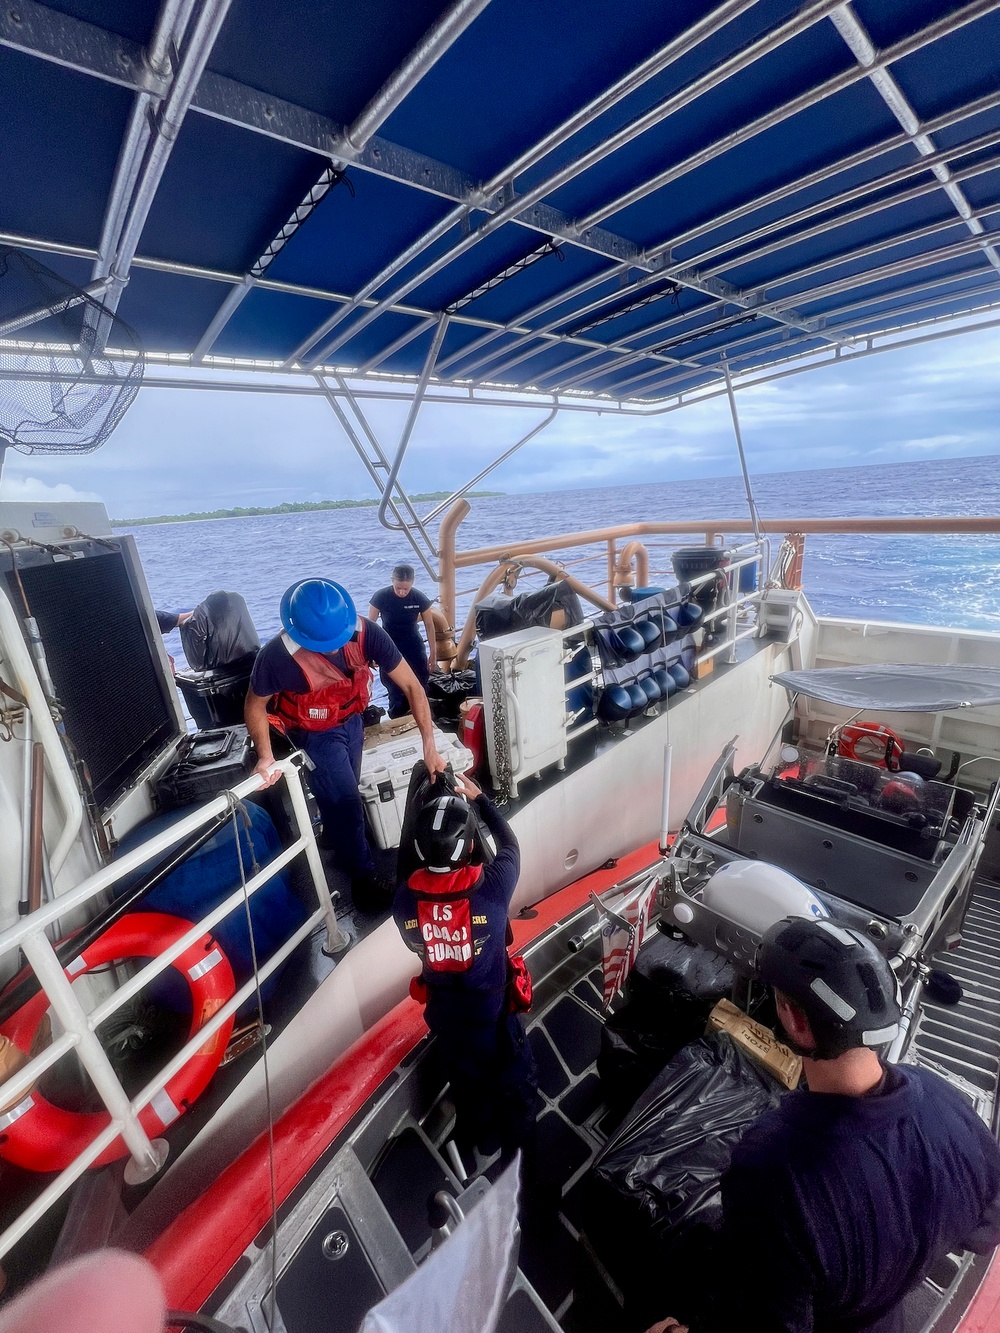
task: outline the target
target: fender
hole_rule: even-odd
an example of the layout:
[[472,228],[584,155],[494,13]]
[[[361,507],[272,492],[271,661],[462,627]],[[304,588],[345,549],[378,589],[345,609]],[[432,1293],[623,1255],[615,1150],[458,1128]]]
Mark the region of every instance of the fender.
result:
[[[28,1170],[50,1173],[66,1169],[110,1122],[109,1112],[73,1112],[54,1106],[35,1087],[0,1116],[0,1157]],[[191,922],[175,916],[151,912],[134,912],[123,917],[64,969],[70,981],[101,965],[123,959],[156,957],[191,929]],[[184,1113],[210,1082],[225,1052],[236,1016],[232,1014],[139,1114],[139,1122],[150,1137],[156,1137]],[[191,998],[190,1039],[235,993],[235,983],[230,963],[211,934],[205,934],[175,958],[170,965],[186,980]],[[41,990],[4,1024],[0,1032],[27,1056],[50,1001]],[[90,1165],[99,1167],[129,1155],[125,1141],[119,1137]]]

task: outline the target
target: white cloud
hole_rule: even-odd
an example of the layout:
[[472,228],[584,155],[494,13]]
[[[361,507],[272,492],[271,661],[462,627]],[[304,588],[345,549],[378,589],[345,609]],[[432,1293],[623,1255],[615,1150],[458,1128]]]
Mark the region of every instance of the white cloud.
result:
[[59,502],[82,501],[100,502],[101,497],[94,492],[80,490],[71,485],[61,482],[49,484],[36,477],[7,474],[0,481],[0,502],[43,502],[52,503]]

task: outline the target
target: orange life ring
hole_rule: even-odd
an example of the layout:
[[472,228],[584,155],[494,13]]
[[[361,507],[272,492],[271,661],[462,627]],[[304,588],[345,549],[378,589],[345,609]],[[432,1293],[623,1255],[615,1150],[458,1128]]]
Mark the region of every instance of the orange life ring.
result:
[[[108,1112],[72,1112],[51,1104],[34,1088],[0,1114],[0,1157],[26,1169],[52,1173],[66,1168],[111,1121]],[[136,911],[121,918],[64,969],[70,981],[97,967],[120,959],[156,957],[190,930],[191,922],[172,915]],[[231,1015],[139,1114],[139,1122],[150,1138],[158,1136],[185,1111],[204,1090],[214,1074],[227,1047],[235,1016]],[[192,999],[189,1039],[236,993],[231,964],[212,935],[207,933],[176,957],[170,965],[186,980]],[[49,1006],[48,997],[41,990],[4,1024],[0,1032],[24,1053],[29,1054],[34,1036]],[[129,1154],[125,1141],[119,1136],[91,1165],[98,1168]]]
[[874,721],[865,721],[844,726],[839,733],[837,752],[839,756],[880,767],[891,767],[891,759],[896,759],[903,754],[903,744],[899,736],[885,725]]

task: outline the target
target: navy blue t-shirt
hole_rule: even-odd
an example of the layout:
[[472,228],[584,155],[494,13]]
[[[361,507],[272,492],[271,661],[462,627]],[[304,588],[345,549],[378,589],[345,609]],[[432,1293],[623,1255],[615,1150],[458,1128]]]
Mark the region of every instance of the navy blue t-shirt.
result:
[[[519,847],[515,836],[492,802],[483,794],[475,802],[476,809],[495,841],[498,853],[491,864],[485,868],[480,882],[472,889],[470,899],[473,957],[471,966],[465,971],[433,973],[424,968],[424,978],[428,987],[428,1023],[438,1028],[451,1017],[464,1026],[495,1021],[504,1007],[507,981],[507,928],[509,907],[516,887],[520,864]],[[393,912],[396,923],[408,947],[423,957],[424,945],[417,922],[417,896],[407,883],[397,890]]]
[[[283,692],[299,694],[308,692],[308,683],[304,674],[285,644],[282,636],[278,635],[264,644],[257,656],[251,677],[250,688],[257,696],[268,697]],[[365,642],[368,660],[371,664],[388,672],[394,670],[402,659],[398,650],[384,630],[367,619]],[[347,672],[343,649],[324,655],[340,670]]]
[[411,638],[418,635],[418,618],[431,607],[432,601],[415,587],[404,597],[397,596],[391,585],[379,590],[371,596],[370,602],[379,612],[386,631],[393,639],[402,638]]
[[986,1254],[1000,1241],[1000,1149],[968,1101],[933,1072],[911,1066],[894,1066],[881,1093],[859,1097],[797,1091],[784,1096],[776,1108],[762,1116],[735,1148],[731,1166],[722,1179],[723,1222],[719,1263],[726,1280],[709,1318],[694,1322],[692,1333],[744,1330],[748,1333],[896,1333],[903,1328],[900,1303],[946,1252],[967,1249]]

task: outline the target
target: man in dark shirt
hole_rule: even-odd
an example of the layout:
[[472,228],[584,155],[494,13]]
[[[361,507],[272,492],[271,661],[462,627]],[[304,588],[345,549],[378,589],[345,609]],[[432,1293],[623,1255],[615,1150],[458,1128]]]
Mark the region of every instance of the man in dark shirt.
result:
[[[528,1146],[537,1110],[537,1084],[523,1025],[513,1008],[507,948],[509,907],[518,879],[520,856],[517,840],[499,811],[470,778],[457,776],[454,783],[458,794],[443,794],[428,802],[416,817],[414,841],[417,854],[424,863],[397,891],[393,914],[405,944],[422,958],[422,972],[416,990],[425,1003],[426,1022],[439,1043],[457,1114],[456,1142],[465,1153],[474,1146],[488,1154],[500,1149],[505,1158]],[[493,837],[498,851],[494,859],[484,869],[477,848],[478,833],[470,805]]]
[[[894,977],[884,958],[865,936],[830,922],[788,918],[765,934],[758,959],[760,977],[774,987],[779,1018],[788,1043],[801,1054],[808,1090],[789,1093],[742,1137],[722,1182],[723,1222],[716,1267],[726,1280],[703,1320],[692,1320],[692,1333],[902,1333],[903,1300],[950,1251],[989,1252],[1000,1240],[1000,1148],[968,1101],[935,1073],[912,1065],[882,1065],[877,1049],[897,1035],[899,1014]],[[672,1318],[653,1326],[657,1333],[679,1326]]]
[[433,776],[446,767],[437,751],[426,694],[383,629],[358,616],[347,590],[330,580],[312,579],[293,584],[282,597],[281,616],[284,632],[267,642],[256,657],[245,707],[245,722],[259,758],[255,770],[269,785],[277,780],[270,735],[271,724],[286,734],[293,744],[304,750],[314,766],[308,777],[323,820],[324,834],[336,854],[338,867],[351,876],[356,906],[376,906],[385,895],[378,881],[366,834],[363,806],[358,788],[363,742],[363,712],[370,700],[371,666],[383,668],[406,697],[422,737],[425,763]]
[[[433,660],[436,637],[431,609],[432,601],[413,586],[415,574],[413,566],[399,563],[392,571],[391,584],[377,591],[370,599],[369,617],[373,622],[381,618],[386,631],[422,686],[426,689],[429,673],[428,656],[419,633],[418,621],[423,619],[430,656]],[[380,675],[389,697],[389,718],[396,718],[409,711],[406,696],[387,672],[381,670]]]

